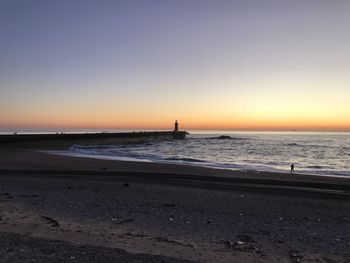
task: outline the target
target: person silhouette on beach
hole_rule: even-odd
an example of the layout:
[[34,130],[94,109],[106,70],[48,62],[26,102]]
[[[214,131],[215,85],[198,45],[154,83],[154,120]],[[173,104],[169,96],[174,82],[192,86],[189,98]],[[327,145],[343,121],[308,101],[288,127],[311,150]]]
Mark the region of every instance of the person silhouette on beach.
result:
[[292,163],[291,166],[291,173],[294,173],[294,163]]

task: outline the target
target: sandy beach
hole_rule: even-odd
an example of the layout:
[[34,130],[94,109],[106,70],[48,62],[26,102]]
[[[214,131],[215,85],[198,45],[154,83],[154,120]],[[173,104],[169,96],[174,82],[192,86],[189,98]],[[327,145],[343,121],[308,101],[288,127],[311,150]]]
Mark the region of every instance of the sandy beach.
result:
[[5,149],[0,151],[0,219],[1,253],[0,262],[233,262],[350,262],[350,180],[345,178],[331,178],[320,176],[244,171],[219,170],[192,166],[133,162],[110,161],[58,156],[41,152]]

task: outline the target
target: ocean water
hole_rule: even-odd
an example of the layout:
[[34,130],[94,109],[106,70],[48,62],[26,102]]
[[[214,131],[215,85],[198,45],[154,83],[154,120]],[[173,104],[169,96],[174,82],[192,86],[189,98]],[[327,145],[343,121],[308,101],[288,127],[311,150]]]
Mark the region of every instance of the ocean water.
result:
[[[291,163],[295,163],[295,171],[299,173],[339,176],[350,176],[350,133],[324,133],[302,132],[202,132],[194,131],[184,140],[177,140],[158,142],[151,142],[129,145],[100,145],[86,146],[74,145],[68,150],[54,153],[73,156],[88,157],[103,159],[171,163],[240,170],[249,170],[283,172],[289,172]],[[223,135],[228,137],[222,138]]]

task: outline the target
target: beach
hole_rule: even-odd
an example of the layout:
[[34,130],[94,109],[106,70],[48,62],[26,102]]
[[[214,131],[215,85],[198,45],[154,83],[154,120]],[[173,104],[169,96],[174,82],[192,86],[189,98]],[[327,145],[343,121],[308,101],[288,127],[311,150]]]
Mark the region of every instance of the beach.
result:
[[28,150],[2,149],[0,153],[0,206],[1,262],[203,262],[350,262],[350,180],[344,177],[311,176],[313,175],[215,169],[184,165],[141,162],[112,161],[62,156]]

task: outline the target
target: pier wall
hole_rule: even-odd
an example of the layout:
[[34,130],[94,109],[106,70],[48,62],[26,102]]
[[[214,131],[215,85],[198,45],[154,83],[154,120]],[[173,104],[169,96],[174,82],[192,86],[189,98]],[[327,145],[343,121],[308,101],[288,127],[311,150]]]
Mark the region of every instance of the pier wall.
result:
[[187,132],[183,131],[174,132],[172,131],[166,131],[158,132],[140,132],[118,133],[90,133],[68,134],[29,134],[7,135],[0,135],[0,147],[33,148],[40,149],[44,148],[55,149],[64,149],[76,144],[79,145],[99,145],[126,144],[147,142],[154,141],[160,141],[178,139],[185,139]]

